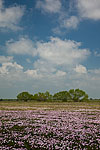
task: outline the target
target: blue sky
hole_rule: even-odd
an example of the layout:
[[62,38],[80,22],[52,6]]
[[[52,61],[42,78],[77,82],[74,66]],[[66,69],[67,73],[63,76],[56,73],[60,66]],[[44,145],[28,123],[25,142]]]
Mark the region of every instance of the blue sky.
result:
[[16,98],[17,94],[23,91],[27,91],[33,94],[37,92],[44,92],[48,90],[52,93],[64,90],[68,90],[72,88],[79,88],[86,91],[89,95],[89,97],[100,98],[100,1],[98,0],[45,0],[32,0],[28,1],[16,0],[8,1],[10,0],[0,0],[0,98]]

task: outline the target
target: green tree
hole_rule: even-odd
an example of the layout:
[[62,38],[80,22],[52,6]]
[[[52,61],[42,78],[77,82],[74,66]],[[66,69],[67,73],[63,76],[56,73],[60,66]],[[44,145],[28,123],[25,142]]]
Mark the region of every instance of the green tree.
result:
[[75,89],[74,91],[74,89],[70,89],[69,92],[69,93],[71,100],[75,101],[75,102],[88,100],[88,94],[85,93],[85,91],[79,89]]
[[39,92],[35,94],[34,95],[34,100],[45,101],[46,99],[46,97],[44,93]]
[[34,94],[33,99],[35,100],[39,100],[38,94]]
[[21,92],[23,93],[19,93],[17,96],[17,100],[21,100],[25,101],[32,100],[33,99],[33,95],[32,95],[27,92]]
[[70,96],[68,92],[66,91],[60,91],[62,92],[55,93],[53,97],[54,100],[60,100],[65,101],[70,100]]
[[48,92],[50,91],[47,91],[44,93],[46,100],[52,100],[53,96]]
[[34,100],[45,101],[52,99],[52,95],[47,91],[45,93],[39,92],[36,94],[34,94]]
[[38,95],[40,101],[45,101],[46,99],[46,97],[44,93],[39,92]]

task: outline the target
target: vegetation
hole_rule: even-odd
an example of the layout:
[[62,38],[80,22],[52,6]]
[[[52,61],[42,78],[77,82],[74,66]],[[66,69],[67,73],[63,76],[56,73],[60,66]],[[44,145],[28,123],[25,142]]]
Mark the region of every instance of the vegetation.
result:
[[47,91],[44,93],[39,92],[36,94],[34,94],[33,99],[34,100],[44,101],[51,100],[52,99],[52,95]]
[[56,93],[53,95],[52,95],[47,91],[44,93],[39,92],[33,95],[27,92],[23,92],[18,94],[17,97],[18,102],[19,100],[23,101],[21,100],[26,101],[30,100],[45,101],[55,101],[59,100],[57,101],[62,101],[66,102],[70,100],[74,101],[75,102],[87,101],[88,100],[88,96],[85,92],[85,91],[78,89],[73,90],[75,89],[73,89],[68,90],[70,91],[63,91]]
[[81,101],[88,100],[88,95],[85,93],[86,92],[79,89],[74,89],[76,90],[72,89],[70,90],[69,91],[70,99],[73,99],[71,100],[78,102],[76,101]]
[[51,101],[53,102],[49,101],[50,102],[46,101],[38,101],[32,100],[27,102],[23,101],[12,101],[14,100],[9,101],[5,100],[7,101],[0,101],[0,110],[24,110],[22,111],[27,110],[65,110],[69,111],[78,110],[84,110],[82,109],[86,110],[87,109],[91,110],[92,109],[96,110],[100,110],[100,100],[96,101],[98,100],[89,100],[86,102],[76,102],[70,101],[66,102],[60,101]]
[[21,100],[26,101],[33,99],[33,95],[32,95],[27,92],[23,92],[17,95],[17,100]]
[[[93,109],[90,110],[86,109],[67,111],[62,110],[56,111],[49,110],[51,111],[40,110],[36,109],[38,110],[33,111],[35,110],[20,111],[20,110],[16,111],[10,110],[12,111],[0,111],[0,149],[3,150],[80,150],[100,150],[100,111]],[[81,105],[83,105],[83,103],[78,103]],[[74,102],[75,106],[77,103]]]
[[1,97],[0,101],[2,102],[7,101],[11,102],[9,101],[15,101],[17,100],[19,102],[23,101],[25,102],[30,101],[39,102],[37,101],[42,102],[86,102],[88,101],[95,102],[93,101],[97,102],[95,101],[99,102],[100,100],[100,99],[97,99],[89,98],[88,94],[84,91],[79,89],[71,89],[68,91],[61,91],[56,93],[52,95],[51,95],[49,91],[47,91],[43,93],[44,92],[40,92],[36,93],[33,95],[26,91],[22,92],[17,95],[17,99],[2,99]]
[[60,91],[62,92],[55,93],[53,97],[54,100],[59,100],[66,101],[71,100],[71,98],[69,92],[65,91]]

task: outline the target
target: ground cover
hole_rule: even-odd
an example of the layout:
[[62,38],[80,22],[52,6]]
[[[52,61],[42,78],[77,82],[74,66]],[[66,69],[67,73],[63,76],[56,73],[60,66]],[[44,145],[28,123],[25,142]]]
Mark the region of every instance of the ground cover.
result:
[[100,101],[80,102],[60,102],[62,101],[56,102],[44,102],[30,101],[26,102],[20,101],[19,102],[15,101],[0,101],[0,110],[40,110],[38,109],[42,110],[40,109],[45,110],[71,110],[86,109],[96,109],[100,110]]
[[[0,110],[0,150],[99,150],[100,148],[100,107],[99,103],[65,103],[59,103],[61,104],[55,103],[34,103],[34,107],[32,110],[33,103],[24,103],[24,108],[22,108],[22,103],[16,103],[19,105],[14,105],[15,103],[9,103],[9,105],[7,105],[8,102],[3,103],[2,101],[1,109],[2,107],[3,109],[5,104],[5,111],[4,109]],[[12,109],[13,106],[13,111]]]

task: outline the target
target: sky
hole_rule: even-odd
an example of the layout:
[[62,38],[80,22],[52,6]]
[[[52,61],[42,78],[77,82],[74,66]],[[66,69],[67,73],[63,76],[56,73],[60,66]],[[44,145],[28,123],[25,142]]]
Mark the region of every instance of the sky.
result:
[[95,98],[100,98],[100,0],[36,0],[0,0],[0,98],[16,98],[17,94],[24,91],[27,91],[32,94],[39,92],[43,92],[48,91],[52,94],[60,91],[79,88],[85,91],[90,97]]

